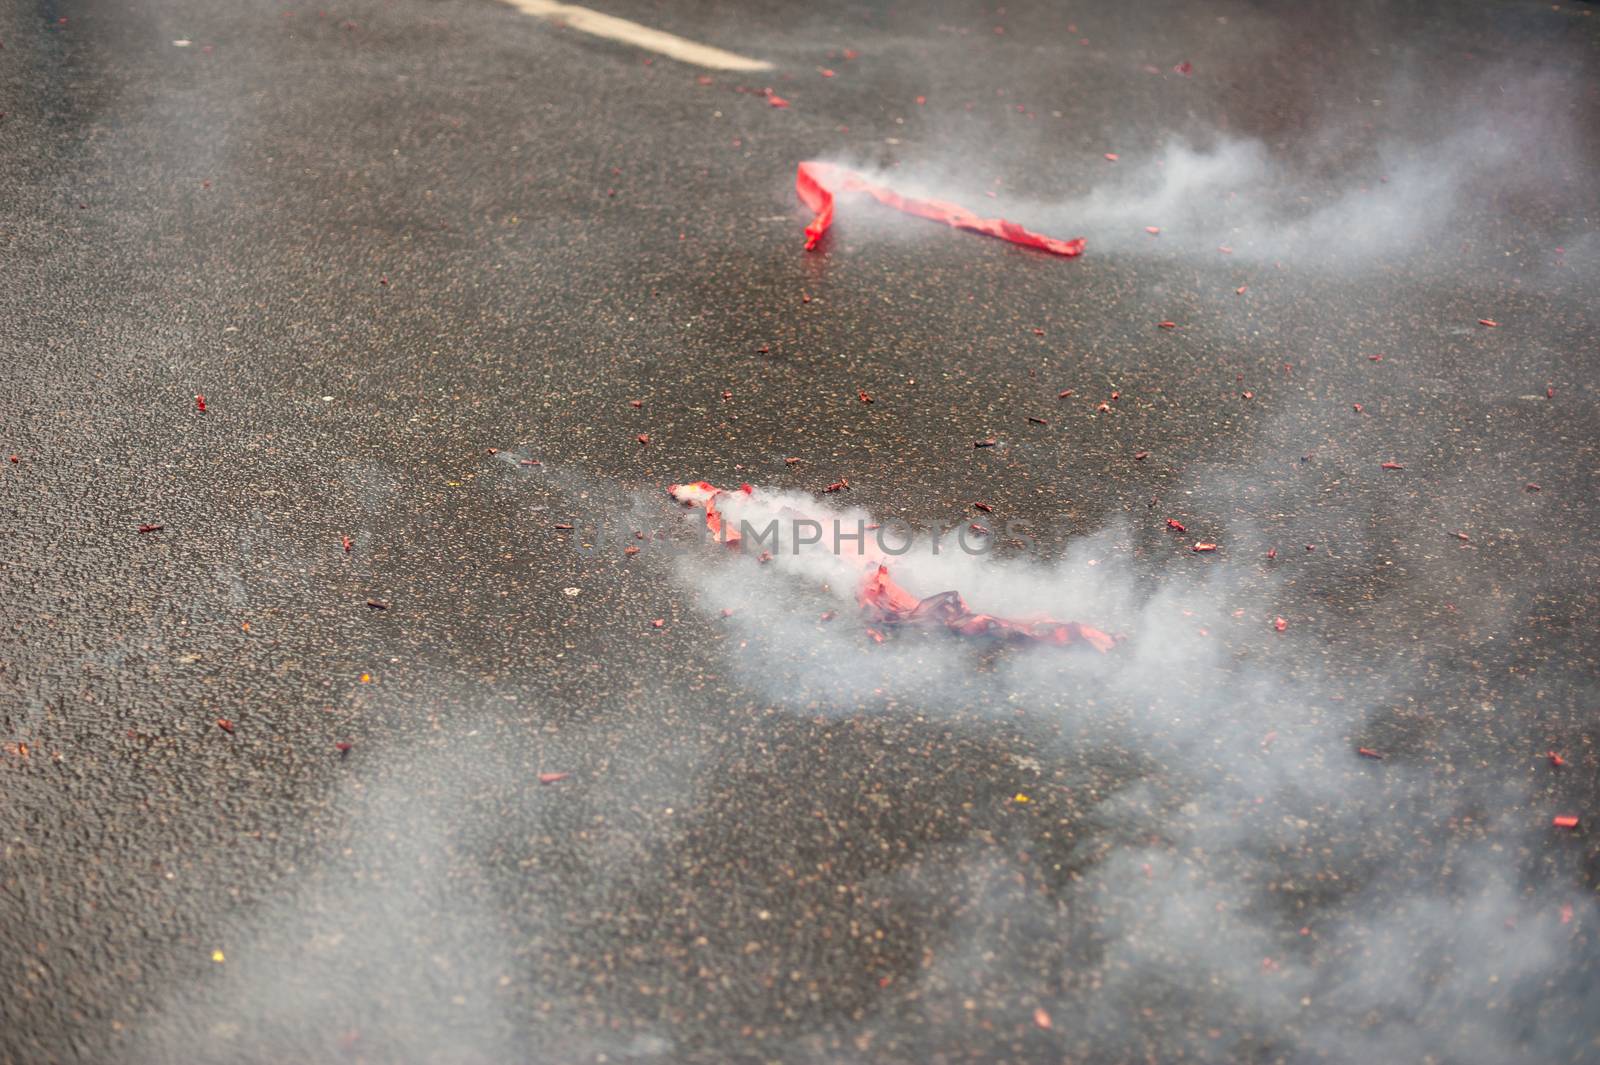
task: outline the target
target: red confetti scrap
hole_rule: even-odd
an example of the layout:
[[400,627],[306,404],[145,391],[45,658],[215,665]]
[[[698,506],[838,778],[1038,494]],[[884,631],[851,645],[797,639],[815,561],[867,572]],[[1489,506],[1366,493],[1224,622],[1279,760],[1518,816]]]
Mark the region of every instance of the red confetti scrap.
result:
[[1380,468],[1384,470],[1402,470],[1405,468],[1402,464],[1392,461],[1387,461],[1380,464]]
[[1553,399],[1556,393],[1553,387],[1547,387],[1545,392],[1547,399]]
[[1317,546],[1313,544],[1306,544],[1305,548],[1307,552],[1314,552]]
[[1192,73],[1192,62],[1186,60],[1177,64],[1173,68],[1174,72],[1187,77]]
[[522,459],[518,461],[518,465],[524,467],[531,467],[543,465],[542,464],[541,460],[533,459]]
[[1368,356],[1369,361],[1378,362],[1384,361],[1385,357],[1381,352],[1377,354],[1373,354]]
[[1052,1028],[1052,1021],[1050,1016],[1044,1008],[1039,1007],[1034,1010],[1033,1019],[1037,1027],[1044,1030],[1048,1030]]
[[664,628],[665,624],[665,619],[658,618],[651,621],[650,624],[652,628],[659,629]]
[[642,445],[648,445],[650,442],[650,436],[646,433],[641,433],[636,436],[636,440]]
[[217,727],[226,733],[230,735],[234,734],[235,730],[234,724],[228,719],[218,718],[216,722]]
[[1496,320],[1485,318],[1478,319],[1478,324],[1491,328],[1496,327],[1500,324]]
[[1168,329],[1176,329],[1176,323],[1169,320],[1164,320],[1157,323],[1159,328]]
[[819,73],[825,78],[831,78],[835,76],[835,70],[824,68],[819,68]]
[[1241,393],[1241,397],[1246,400],[1252,400],[1254,397],[1254,391],[1245,391]]
[[1568,829],[1576,829],[1579,824],[1579,817],[1576,815],[1557,815],[1552,818],[1552,823],[1553,827]]
[[1218,544],[1206,542],[1197,542],[1193,545],[1192,550],[1197,553],[1204,553],[1215,552]]
[[787,457],[783,460],[786,465],[791,465],[791,466],[799,464],[802,460],[797,457]]
[[1277,549],[1274,547],[1268,549],[1266,556],[1268,560],[1274,560],[1277,556]]
[[1058,393],[1058,399],[1067,398],[1075,395],[1075,389],[1067,388]]
[[1570,924],[1573,918],[1574,909],[1571,903],[1565,903],[1560,908],[1560,922],[1563,924]]
[[203,413],[207,411],[206,401],[204,395],[196,394],[194,398],[197,411]]
[[979,523],[974,522],[969,525],[969,529],[977,535],[982,536],[990,535],[990,530],[986,527]]
[[975,508],[986,513],[992,513],[993,509],[992,505],[979,501],[974,501],[972,505]]
[[1155,226],[1144,226],[1146,232],[1151,235],[1159,235],[1161,231],[1159,227]]
[[789,107],[789,102],[785,99],[772,93],[768,90],[767,100],[770,106],[776,108],[785,108]]
[[1359,747],[1357,751],[1358,755],[1364,758],[1375,760],[1383,760],[1384,756],[1377,751],[1369,748]]
[[12,464],[16,464],[20,463],[20,458],[17,454],[13,454],[8,456],[8,461]]
[[388,604],[382,601],[374,599],[367,599],[366,604],[369,608],[377,610],[387,610]]
[[1102,402],[1096,406],[1096,412],[1104,413],[1109,412],[1111,408],[1108,402]]
[[352,743],[345,741],[337,741],[335,744],[335,749],[341,757],[347,756],[352,749]]
[[642,407],[643,401],[638,399],[629,400],[630,407],[637,409]]
[[1282,632],[1286,631],[1288,624],[1287,620],[1282,617],[1276,617],[1273,622],[1273,626],[1277,632]]
[[1044,426],[1048,425],[1048,421],[1045,419],[1033,416],[1027,416],[1027,422]]
[[873,398],[864,391],[858,391],[858,397],[863,404],[870,404],[874,402]]
[[1142,461],[1148,457],[1150,453],[1147,451],[1136,451],[1132,456],[1135,461]]
[[1086,246],[1083,238],[1062,240],[1037,234],[1005,219],[985,219],[960,206],[936,200],[923,200],[905,197],[891,189],[871,182],[856,172],[827,163],[811,161],[798,164],[795,187],[800,198],[816,215],[805,230],[807,250],[813,250],[833,222],[835,194],[839,192],[863,192],[891,208],[923,218],[1067,257],[1079,256]]
[[159,524],[141,524],[137,530],[139,534],[147,534],[162,531],[165,525]]
[[352,539],[347,535],[341,537],[341,541],[343,550],[347,554],[351,552],[353,545]]
[[1117,153],[1112,153],[1108,152],[1104,154],[1104,158],[1109,161],[1113,162],[1117,162],[1120,157]]
[[1538,492],[1542,490],[1540,485],[1536,483],[1530,482],[1524,485],[1526,491],[1533,492]]
[[1470,542],[1469,536],[1463,532],[1457,531],[1453,535],[1458,539],[1464,542]]
[[835,493],[840,491],[849,489],[849,483],[847,478],[841,478],[840,480],[829,484],[822,490],[826,493]]
[[1567,765],[1566,759],[1556,751],[1552,750],[1547,752],[1547,757],[1551,766],[1555,768],[1561,768]]
[[1237,295],[1243,295],[1247,290],[1247,286],[1239,286],[1235,291]]
[[1181,533],[1186,531],[1185,525],[1174,519],[1170,518],[1166,520],[1166,526]]
[[567,531],[571,531],[574,526],[570,523],[555,523],[553,527],[557,530]]
[[991,437],[973,442],[974,448],[988,448],[996,446],[997,442],[997,438]]
[[625,556],[631,556],[636,555],[640,552],[640,548],[634,545],[630,545],[624,548],[624,552]]
[[1364,409],[1363,404],[1357,403],[1352,404],[1354,412],[1359,414],[1364,413]]
[[836,616],[836,612],[832,610],[824,611],[819,617],[819,620],[823,622],[828,622],[833,620]]
[[537,777],[538,781],[541,785],[549,785],[559,782],[568,778],[571,774],[567,772],[540,772]]

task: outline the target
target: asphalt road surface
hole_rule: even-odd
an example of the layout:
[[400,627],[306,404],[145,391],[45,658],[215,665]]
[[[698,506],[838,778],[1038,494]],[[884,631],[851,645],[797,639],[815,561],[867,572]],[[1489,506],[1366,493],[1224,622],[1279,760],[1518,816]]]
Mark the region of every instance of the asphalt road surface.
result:
[[[0,9],[0,1062],[1600,1062],[1600,691],[1596,690],[1600,20],[1586,3],[684,4],[607,0],[603,12],[771,67],[716,70],[499,0],[357,0],[320,8],[211,0],[43,0]],[[918,595],[959,587],[977,610],[1068,617],[1123,637],[1111,652],[1004,645],[903,625],[875,644],[847,588],[783,556],[767,564],[703,543],[664,486],[700,478],[935,529],[985,523],[992,552],[907,562]],[[835,228],[808,254],[793,172],[816,158],[1089,246],[1068,260],[841,197]]]

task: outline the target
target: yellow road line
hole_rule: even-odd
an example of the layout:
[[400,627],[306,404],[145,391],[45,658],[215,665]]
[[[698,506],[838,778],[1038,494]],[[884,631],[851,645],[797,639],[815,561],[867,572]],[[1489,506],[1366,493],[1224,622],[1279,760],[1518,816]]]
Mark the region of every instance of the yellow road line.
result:
[[558,22],[585,33],[622,42],[690,64],[715,70],[758,71],[772,69],[771,63],[737,55],[717,48],[701,44],[627,20],[604,14],[579,6],[547,0],[502,0],[528,15]]

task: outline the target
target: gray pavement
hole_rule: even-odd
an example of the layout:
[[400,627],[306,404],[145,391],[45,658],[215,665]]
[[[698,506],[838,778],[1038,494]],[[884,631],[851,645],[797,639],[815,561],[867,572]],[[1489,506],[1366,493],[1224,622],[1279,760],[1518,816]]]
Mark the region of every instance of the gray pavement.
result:
[[[618,0],[605,11],[775,65],[756,75],[705,71],[480,0],[365,0],[323,10],[196,0],[76,1],[0,9],[0,1062],[1600,1062],[1600,783],[1596,619],[1597,19],[1590,4],[677,5]],[[1027,522],[1027,542],[906,564],[919,595],[957,587],[981,610],[1063,614],[1126,638],[1105,657],[904,631],[874,645],[840,584],[782,558],[767,567],[698,542],[664,486],[693,479],[795,492],[922,528]],[[803,253],[793,167],[815,157],[1089,244],[1082,259],[1062,260],[848,200],[819,252]]]

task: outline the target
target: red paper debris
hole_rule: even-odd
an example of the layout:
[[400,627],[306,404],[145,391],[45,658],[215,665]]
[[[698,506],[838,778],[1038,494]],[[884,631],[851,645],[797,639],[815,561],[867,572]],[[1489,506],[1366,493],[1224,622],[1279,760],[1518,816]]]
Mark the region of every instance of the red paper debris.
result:
[[1526,491],[1533,492],[1537,492],[1541,491],[1541,486],[1536,483],[1530,482],[1524,485]]
[[221,730],[230,735],[234,734],[235,729],[234,725],[230,720],[220,718],[216,720],[216,724]]
[[1274,560],[1277,556],[1277,549],[1274,547],[1268,549],[1266,556],[1268,560]]
[[796,190],[799,197],[814,213],[813,221],[805,228],[807,250],[813,250],[833,222],[836,193],[863,192],[891,208],[926,219],[1067,257],[1079,256],[1086,246],[1083,238],[1061,240],[1034,233],[1009,220],[982,218],[962,207],[947,202],[906,197],[887,187],[869,181],[858,173],[826,162],[808,161],[797,165]]
[[1149,451],[1137,451],[1132,456],[1134,460],[1139,461],[1146,459],[1149,455]]
[[977,509],[987,513],[994,511],[992,505],[982,502],[974,501],[972,505]]
[[1067,398],[1073,396],[1075,393],[1075,389],[1067,388],[1058,393],[1058,399]]
[[1192,72],[1193,67],[1191,62],[1186,60],[1177,64],[1173,67],[1173,71],[1183,76],[1189,76]]
[[1579,817],[1575,815],[1557,815],[1552,818],[1552,823],[1553,827],[1568,829],[1576,829],[1579,824]]
[[[894,582],[880,554],[869,547],[864,550],[865,567],[856,598],[869,625],[868,634],[875,642],[883,642],[882,626],[900,624],[939,625],[961,636],[991,636],[1064,646],[1084,643],[1103,653],[1114,647],[1115,640],[1105,633],[1076,622],[1064,622],[1046,617],[1006,618],[972,612],[958,592],[948,591],[924,598],[916,597]],[[715,500],[726,493],[704,481],[669,486],[668,492],[675,500],[705,510],[707,527],[719,542],[738,543],[738,534],[726,529]],[[740,488],[746,495],[755,492],[747,485]],[[759,562],[771,558],[765,551]]]
[[1276,617],[1274,620],[1273,625],[1276,631],[1281,632],[1286,631],[1288,624],[1287,620],[1281,617]]
[[1169,320],[1165,320],[1158,322],[1158,327],[1165,329],[1176,329],[1176,323]]
[[1546,752],[1550,765],[1555,768],[1559,768],[1564,767],[1567,763],[1563,756],[1553,750]]
[[569,777],[571,773],[565,772],[542,772],[538,774],[538,782],[542,785],[547,785],[556,783]]
[[1032,416],[1028,416],[1027,421],[1034,424],[1043,425],[1048,425],[1048,420],[1041,418]]
[[345,553],[350,553],[353,545],[352,539],[347,534],[341,537],[342,548]]
[[636,436],[637,441],[642,445],[648,445],[650,442],[650,434],[642,433]]
[[368,599],[366,603],[371,609],[380,610],[386,610],[388,607],[388,603],[374,599]]
[[1479,324],[1486,327],[1496,327],[1500,324],[1496,320],[1485,318],[1481,318],[1477,320]]
[[349,742],[345,741],[336,741],[335,746],[336,750],[342,758],[348,755],[351,750],[353,745]]
[[1387,461],[1380,464],[1381,469],[1386,470],[1402,470],[1406,467],[1399,463],[1391,461]]
[[858,397],[863,404],[870,404],[874,402],[872,397],[864,391],[858,391]]
[[665,624],[665,619],[658,618],[651,621],[650,624],[652,628],[659,629],[663,628]]
[[158,532],[163,530],[164,526],[160,524],[142,524],[137,529],[138,533],[143,534]]
[[978,440],[973,443],[974,448],[987,448],[996,446],[997,442],[997,438],[992,437],[981,440]]
[[1204,553],[1215,552],[1218,544],[1206,542],[1196,542],[1193,546],[1192,550],[1197,553]]
[[848,479],[842,478],[839,481],[831,483],[824,488],[824,493],[835,493],[849,488],[849,484]]
[[1358,403],[1353,403],[1353,408],[1354,412],[1360,414],[1364,412],[1364,408],[1362,404]]
[[1050,1016],[1044,1008],[1039,1007],[1034,1010],[1034,1022],[1038,1028],[1048,1030],[1052,1028],[1052,1021]]
[[1364,758],[1375,760],[1383,760],[1384,756],[1377,751],[1369,748],[1359,747],[1357,751],[1358,755]]
[[203,413],[207,410],[205,398],[202,394],[196,394],[194,398],[197,411]]
[[1146,232],[1151,235],[1159,235],[1161,231],[1159,227],[1153,226],[1144,227]]
[[1186,532],[1186,526],[1174,519],[1166,519],[1166,525],[1170,528],[1181,533],[1182,532]]

